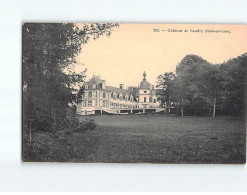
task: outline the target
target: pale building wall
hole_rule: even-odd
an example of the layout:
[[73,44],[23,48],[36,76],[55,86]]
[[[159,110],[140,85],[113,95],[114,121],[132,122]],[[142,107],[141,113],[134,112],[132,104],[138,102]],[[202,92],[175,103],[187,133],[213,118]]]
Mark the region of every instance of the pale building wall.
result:
[[[142,103],[149,103],[150,90],[148,89],[139,89],[139,102]],[[146,102],[145,100],[146,98]]]

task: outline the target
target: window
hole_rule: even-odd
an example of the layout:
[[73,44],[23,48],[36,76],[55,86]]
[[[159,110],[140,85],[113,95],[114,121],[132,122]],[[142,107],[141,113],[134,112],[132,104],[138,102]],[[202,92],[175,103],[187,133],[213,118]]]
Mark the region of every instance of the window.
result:
[[103,100],[103,107],[106,107],[105,100]]
[[93,84],[93,88],[96,88],[96,86],[97,85]]
[[89,91],[89,97],[92,97],[92,91]]
[[152,102],[152,97],[149,97],[149,102]]
[[106,96],[105,92],[103,92],[103,98],[107,97]]
[[88,100],[88,105],[89,107],[92,106],[92,100]]
[[144,101],[146,104],[146,97],[144,97]]
[[85,89],[88,89],[88,85],[85,85]]
[[147,91],[144,91],[144,93],[147,93]]
[[153,103],[156,103],[156,99],[152,100],[155,102]]

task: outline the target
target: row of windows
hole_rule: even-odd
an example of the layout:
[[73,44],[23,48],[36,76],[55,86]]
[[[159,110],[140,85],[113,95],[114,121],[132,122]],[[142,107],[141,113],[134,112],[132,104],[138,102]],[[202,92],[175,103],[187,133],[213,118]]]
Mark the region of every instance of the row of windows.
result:
[[116,103],[111,103],[110,108],[123,108],[128,109],[135,108],[139,108],[139,106],[134,105],[136,106],[134,106],[122,104]]
[[102,100],[84,100],[83,103],[83,107],[101,107],[101,106],[105,107],[109,107],[109,101],[105,100],[101,101]]
[[124,100],[133,102],[133,97],[131,96],[125,96],[125,98],[121,95],[117,96],[116,94],[112,94],[111,98],[112,97],[114,99],[120,98],[118,99],[123,100],[124,98]]
[[[145,96],[144,98],[144,103],[148,102],[147,101],[147,98]],[[149,97],[149,102],[152,102],[152,97]],[[153,102],[156,103],[156,99],[153,99]]]
[[[89,88],[88,85],[85,85],[85,89],[88,89]],[[96,88],[96,84],[93,84],[93,88]]]
[[103,99],[104,98],[108,97],[109,99],[110,95],[111,94],[108,94],[105,92],[102,93],[99,91],[88,91],[88,95],[86,91],[85,96],[88,97],[86,96],[91,97],[101,97],[101,93],[102,95]]
[[[118,99],[123,100],[124,98],[124,100],[133,102],[134,100],[133,96],[125,96],[125,98],[121,95],[112,94],[110,95],[110,93],[103,92],[99,91],[88,91],[88,94],[86,91],[85,97],[101,97],[109,99],[110,96],[114,99],[120,98]],[[149,102],[152,102],[152,98],[153,97],[149,97]],[[145,96],[144,98],[144,102],[147,102],[147,98]],[[153,100],[154,102],[155,103],[156,103],[156,99]]]
[[[102,107],[119,108],[136,108],[140,107],[138,105],[134,106],[132,105],[128,105],[117,103],[111,103],[107,100],[99,100],[95,99],[97,100],[83,100],[82,104],[84,108],[85,107]],[[144,98],[144,102],[146,102],[146,98]],[[156,99],[154,99],[154,103],[156,103]]]
[[122,95],[118,95],[118,96],[115,94],[106,93],[106,92],[101,93],[101,91],[89,91],[85,93],[85,97],[101,97],[109,99],[109,97],[111,97],[115,99],[119,98],[121,100],[125,99],[127,101],[132,101],[133,103],[133,96],[127,96],[123,97]]

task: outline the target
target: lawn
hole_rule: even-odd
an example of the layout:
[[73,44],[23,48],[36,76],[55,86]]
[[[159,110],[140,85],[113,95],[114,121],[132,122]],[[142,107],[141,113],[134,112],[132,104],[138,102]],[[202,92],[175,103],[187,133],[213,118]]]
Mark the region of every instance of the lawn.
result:
[[59,132],[55,133],[51,132],[35,132],[32,146],[24,147],[23,156],[23,161],[31,161],[88,162],[137,163],[245,163],[246,155],[246,129],[244,118],[226,117],[218,117],[214,118],[206,117],[184,117],[157,115],[103,115],[101,116],[92,116],[97,125],[96,129],[83,132],[69,132],[65,133]]

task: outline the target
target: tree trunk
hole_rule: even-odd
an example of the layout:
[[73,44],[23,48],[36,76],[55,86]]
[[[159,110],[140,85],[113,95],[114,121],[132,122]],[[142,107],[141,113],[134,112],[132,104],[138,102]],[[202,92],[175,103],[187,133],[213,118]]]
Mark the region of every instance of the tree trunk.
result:
[[54,132],[56,129],[56,118],[54,114]]
[[53,122],[53,130],[56,131],[56,118],[54,108],[52,108]]
[[181,112],[181,116],[183,117],[184,116],[183,103],[183,97],[182,99]]
[[213,117],[215,117],[216,107],[216,97],[214,98],[213,111]]
[[169,107],[167,103],[166,110],[166,115],[169,116]]
[[29,131],[30,129],[29,136],[30,146],[32,143],[32,133],[31,124],[31,120],[30,123],[30,127]]

